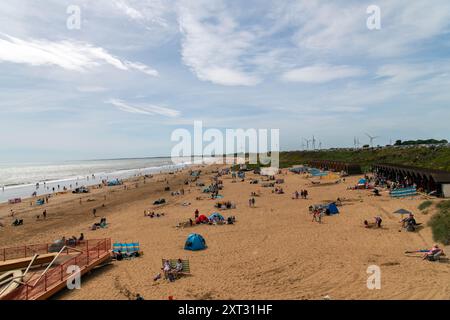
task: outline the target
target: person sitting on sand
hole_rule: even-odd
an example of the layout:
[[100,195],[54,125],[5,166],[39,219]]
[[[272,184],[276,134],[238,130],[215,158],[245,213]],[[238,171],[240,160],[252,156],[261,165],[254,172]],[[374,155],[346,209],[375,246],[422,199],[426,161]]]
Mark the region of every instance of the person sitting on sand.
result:
[[412,213],[406,218],[401,220],[402,226],[404,228],[408,231],[413,232],[415,231],[415,227],[419,225],[416,221],[413,214]]
[[122,261],[124,258],[122,252],[119,250],[115,255],[116,260],[118,261]]
[[135,300],[144,300],[144,298],[138,293],[137,292]]
[[369,224],[370,223],[366,220],[364,220],[364,227],[367,228],[371,228],[372,226],[373,225]]

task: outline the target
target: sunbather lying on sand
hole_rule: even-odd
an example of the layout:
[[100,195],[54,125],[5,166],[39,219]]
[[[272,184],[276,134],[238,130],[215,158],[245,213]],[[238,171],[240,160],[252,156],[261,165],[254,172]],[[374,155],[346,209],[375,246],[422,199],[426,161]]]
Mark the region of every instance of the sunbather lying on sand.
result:
[[441,256],[445,255],[444,251],[440,248],[438,244],[434,244],[431,249],[424,249],[412,251],[407,251],[405,252],[406,254],[411,253],[423,253],[422,258],[424,260],[435,261],[439,260]]
[[444,254],[443,250],[440,248],[439,248],[438,244],[434,244],[432,248],[427,252],[423,255],[423,259],[425,260],[425,259],[433,261],[437,259],[439,259],[440,256]]

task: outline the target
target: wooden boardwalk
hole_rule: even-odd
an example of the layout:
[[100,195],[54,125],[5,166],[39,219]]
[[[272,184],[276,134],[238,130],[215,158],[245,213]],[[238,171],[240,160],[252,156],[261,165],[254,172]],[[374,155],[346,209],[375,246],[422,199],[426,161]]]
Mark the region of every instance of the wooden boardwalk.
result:
[[[108,261],[111,257],[111,239],[103,239],[101,240],[90,240],[73,247],[73,250],[77,250],[78,254],[72,256],[61,264],[53,266],[43,274],[36,273],[32,276],[23,284],[7,295],[2,297],[1,300],[42,300],[47,299],[67,286],[67,280],[76,274],[68,273],[70,267],[74,266],[78,267],[80,277],[97,266],[101,265]],[[69,255],[72,248],[69,249],[64,251],[63,255]]]

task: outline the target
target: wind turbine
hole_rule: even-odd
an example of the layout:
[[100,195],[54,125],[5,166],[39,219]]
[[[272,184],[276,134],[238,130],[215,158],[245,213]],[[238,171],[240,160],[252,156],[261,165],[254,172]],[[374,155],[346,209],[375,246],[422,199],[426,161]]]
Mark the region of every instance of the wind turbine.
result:
[[312,146],[314,151],[316,149],[315,146],[316,141],[314,136],[313,134],[312,138],[311,142],[312,140]]
[[309,144],[310,140],[306,139],[303,140],[306,142],[307,146],[307,150],[309,150]]
[[367,133],[364,133],[369,137],[370,141],[370,144],[373,149],[373,141],[377,138],[379,138],[379,136],[372,136]]

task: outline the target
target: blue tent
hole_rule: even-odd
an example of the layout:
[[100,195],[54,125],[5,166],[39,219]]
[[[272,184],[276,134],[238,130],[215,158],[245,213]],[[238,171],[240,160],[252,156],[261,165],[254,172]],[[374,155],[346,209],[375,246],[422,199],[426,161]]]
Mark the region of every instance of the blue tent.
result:
[[184,249],[193,251],[202,250],[206,248],[206,243],[204,239],[201,235],[197,234],[190,234],[187,239],[185,245]]
[[220,214],[216,212],[214,213],[209,216],[209,220],[212,220],[217,219],[221,221],[224,221],[225,220],[223,216]]
[[365,185],[366,183],[366,179],[362,178],[358,181],[359,186],[360,185]]
[[330,214],[338,214],[339,212],[339,211],[335,203],[331,203],[327,206],[329,207],[327,208]]
[[118,179],[114,179],[116,180],[111,180],[107,182],[107,185],[110,186],[114,186],[121,185],[121,181]]

